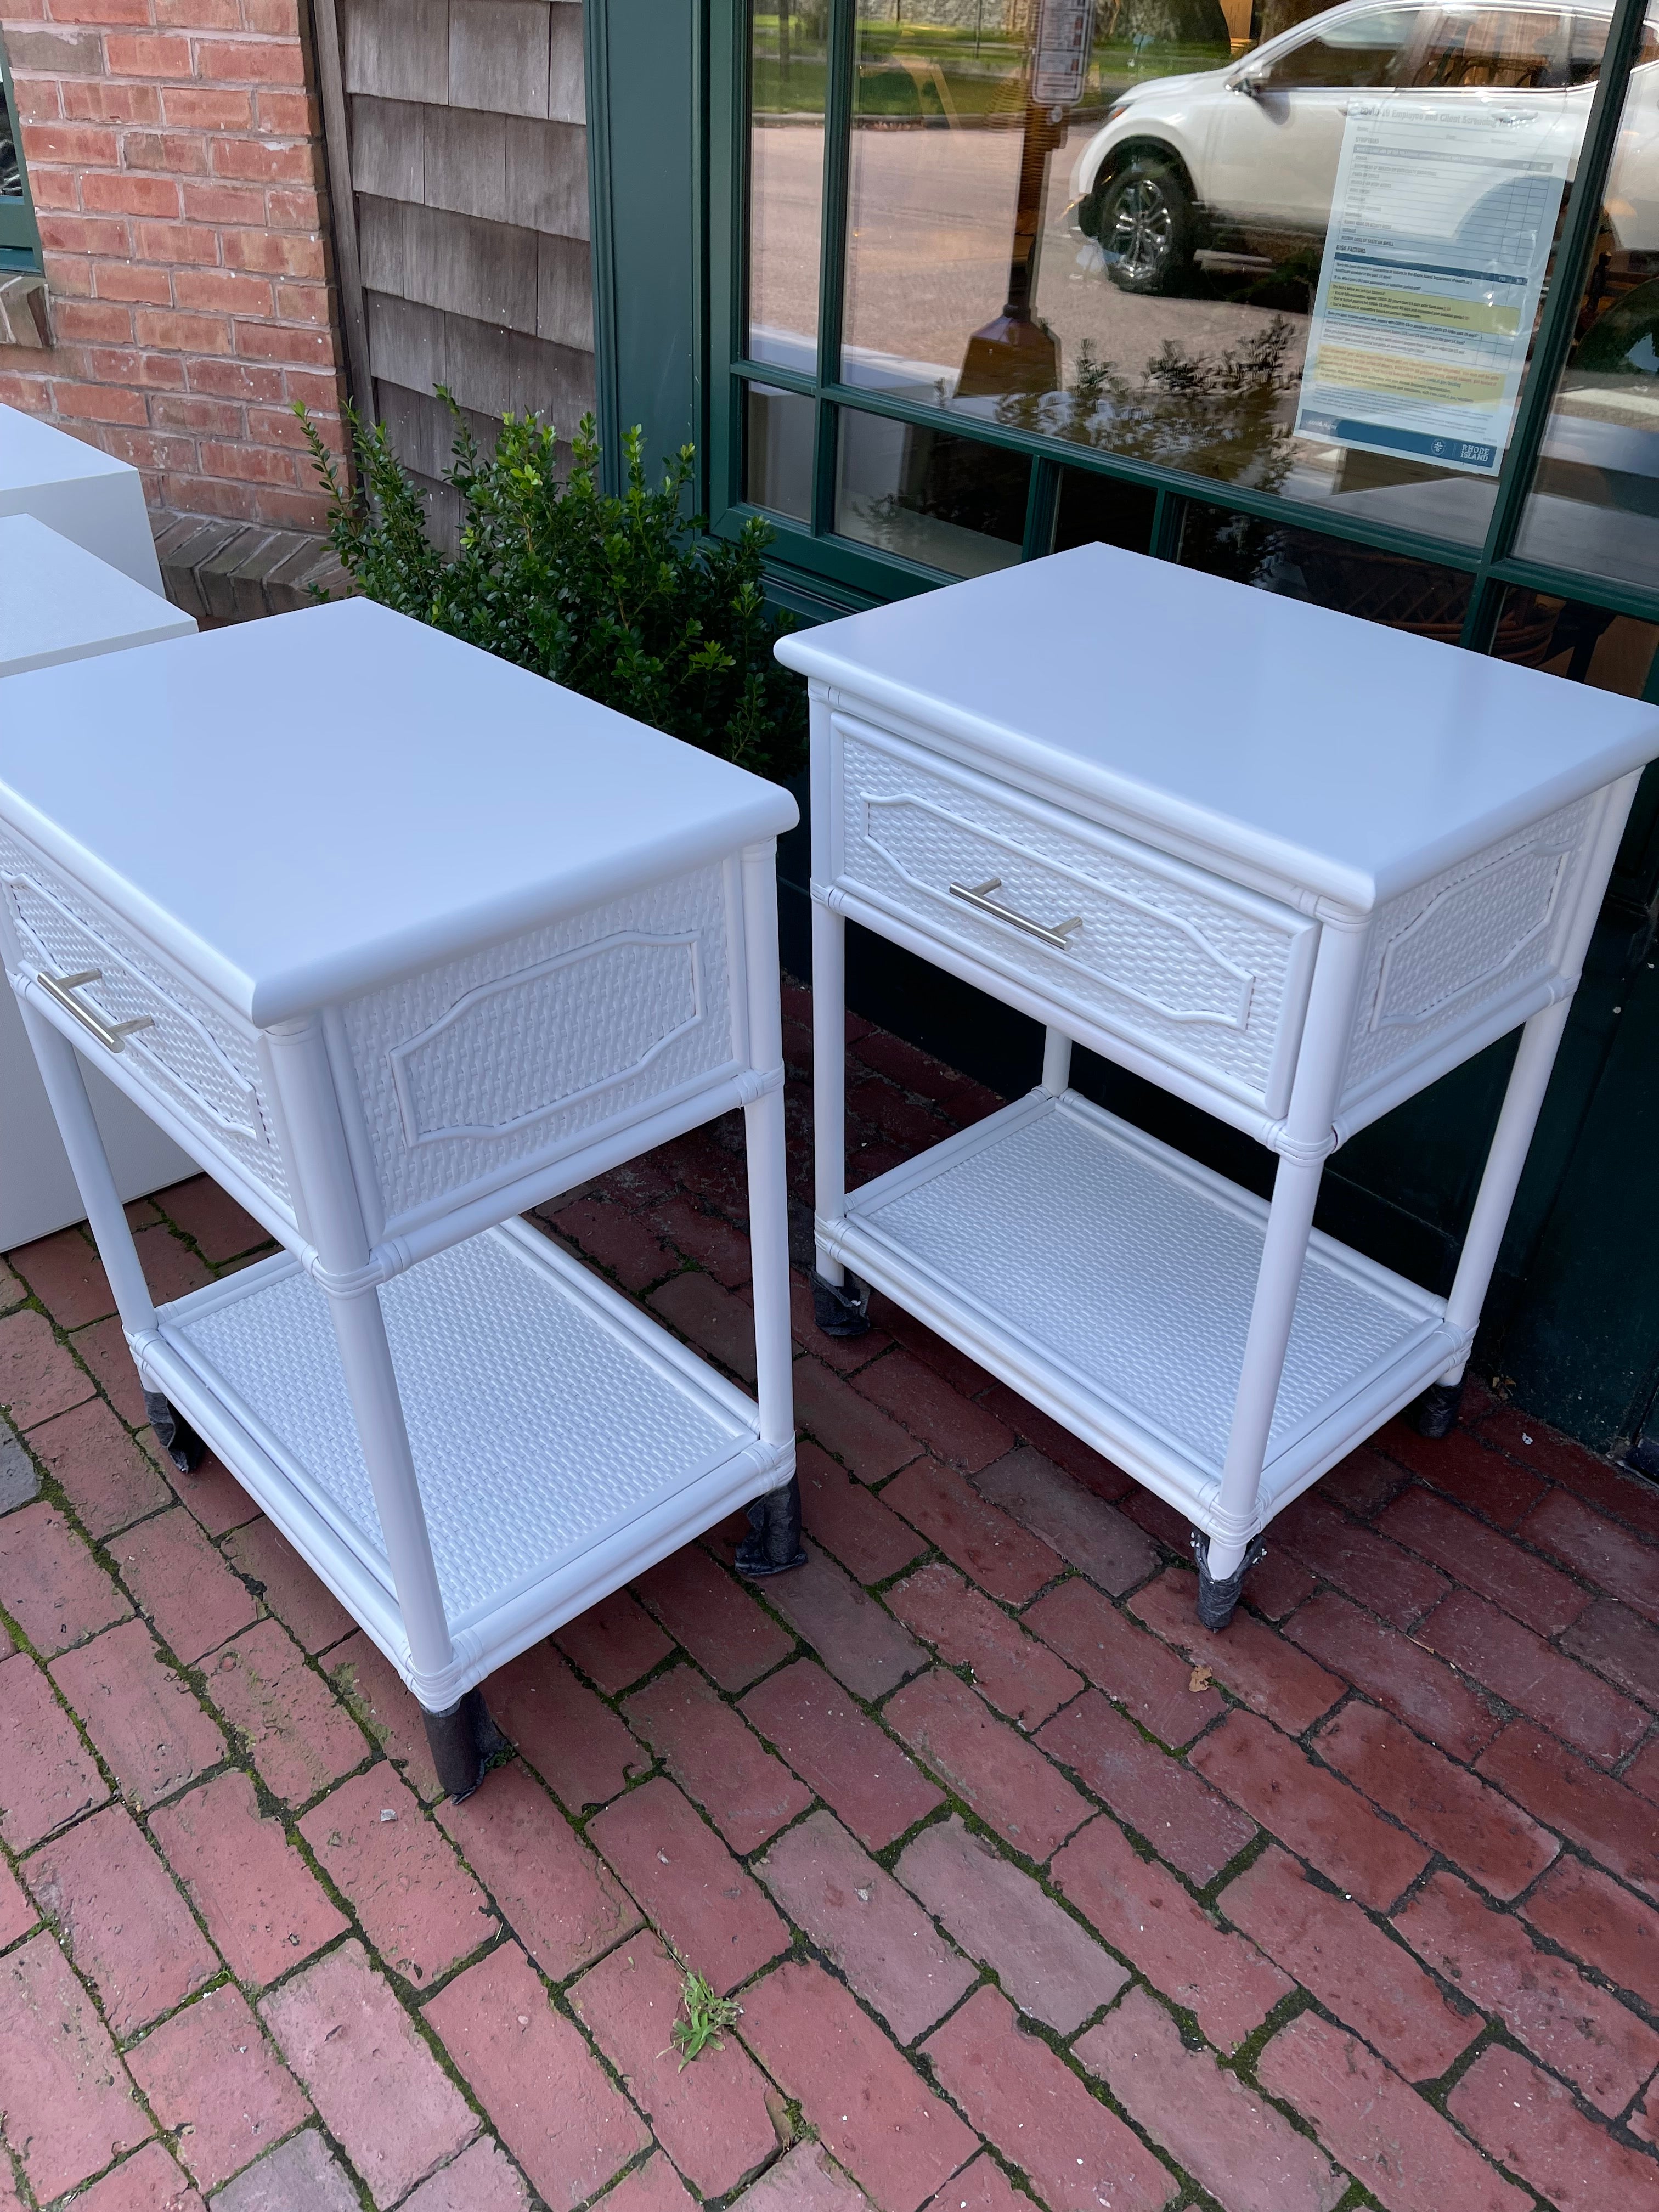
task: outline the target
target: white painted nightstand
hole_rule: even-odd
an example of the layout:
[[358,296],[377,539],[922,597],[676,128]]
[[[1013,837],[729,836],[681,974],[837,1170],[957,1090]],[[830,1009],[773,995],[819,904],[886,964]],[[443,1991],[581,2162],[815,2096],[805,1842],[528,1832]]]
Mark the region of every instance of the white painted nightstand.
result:
[[[797,813],[781,789],[402,617],[355,600],[15,680],[7,693],[55,732],[45,749],[0,730],[0,936],[157,1425],[177,1458],[209,1442],[396,1666],[422,1702],[447,1785],[472,1787],[490,1735],[476,1686],[496,1667],[738,1506],[764,1500],[748,1551],[760,1572],[797,1553],[773,842]],[[747,1124],[759,1402],[749,1399],[518,1215],[572,1185],[738,1106]],[[75,1043],[280,1240],[282,1253],[156,1310],[151,1302],[88,1115]]]
[[[193,618],[26,513],[0,515],[0,677],[197,632]],[[82,1219],[83,1212],[77,1188],[15,1004],[8,993],[0,998],[0,1251],[9,1251]],[[119,1194],[126,1200],[143,1195],[194,1173],[194,1164],[143,1115],[95,1074],[88,1088]],[[38,744],[52,743],[52,730],[35,724],[29,732]],[[0,693],[0,728],[8,713]]]
[[163,586],[138,470],[41,420],[0,404],[0,515],[27,514],[158,595]]
[[[1131,554],[1091,545],[787,637],[778,654],[811,678],[819,1300],[830,1326],[860,1327],[858,1285],[876,1285],[1192,1518],[1205,1620],[1224,1625],[1258,1535],[1273,1514],[1401,1407],[1428,1390],[1430,1429],[1449,1426],[1494,1261],[1640,766],[1659,752],[1659,710]],[[844,1186],[843,936],[848,916],[1045,1024],[1043,1080],[1030,1096],[852,1194]],[[1346,1138],[1521,1024],[1524,1033],[1452,1291],[1443,1300],[1310,1229],[1324,1159]],[[1269,1206],[1068,1089],[1073,1039],[1248,1133],[1279,1156]]]
[[139,583],[27,513],[0,514],[0,677],[197,633],[195,619],[168,603],[158,591]]

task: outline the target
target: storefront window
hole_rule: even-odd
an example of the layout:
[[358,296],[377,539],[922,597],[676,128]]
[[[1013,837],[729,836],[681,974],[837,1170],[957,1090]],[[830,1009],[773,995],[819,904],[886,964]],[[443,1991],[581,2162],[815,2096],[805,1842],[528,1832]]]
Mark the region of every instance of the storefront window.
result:
[[745,498],[757,507],[805,522],[811,520],[816,405],[810,398],[756,383],[747,386]]
[[[847,232],[842,380],[1085,446],[1477,546],[1486,536],[1564,193],[1587,118],[1611,8],[1395,4],[1306,11],[1267,2],[1268,37],[1251,49],[1249,11],[1228,0],[860,0]],[[1093,39],[1070,81],[1045,80],[1041,45],[1049,16],[1092,15]]]
[[750,241],[747,352],[752,360],[812,374],[817,365],[829,0],[765,0],[750,18]]
[[1601,224],[1579,307],[1573,347],[1558,384],[1515,551],[1554,567],[1659,587],[1659,44],[1650,24],[1643,53],[1632,74],[1603,203]]
[[[1648,681],[1647,626],[1596,607],[1597,580],[1659,596],[1659,202],[1646,173],[1659,138],[1659,0],[755,0],[742,18],[750,68],[746,333],[722,465],[729,495],[793,524],[777,556],[865,597],[888,588],[862,548],[939,579],[1097,541],[1140,550],[1585,682],[1637,691]],[[1601,219],[1572,329],[1551,303],[1553,261],[1581,187]],[[1541,340],[1552,393],[1542,409],[1527,384]],[[1618,81],[1601,86],[1613,23],[1620,24]],[[826,429],[834,431],[831,483],[819,482]],[[1586,580],[1561,598],[1562,571]]]
[[1014,564],[1020,558],[1031,465],[1023,456],[985,447],[945,432],[844,410],[839,422],[836,529],[840,534],[957,577],[977,575]]

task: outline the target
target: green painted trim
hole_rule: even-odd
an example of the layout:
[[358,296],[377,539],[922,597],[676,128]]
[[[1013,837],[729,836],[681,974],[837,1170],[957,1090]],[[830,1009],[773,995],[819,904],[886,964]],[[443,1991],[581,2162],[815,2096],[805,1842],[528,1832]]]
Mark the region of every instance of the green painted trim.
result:
[[620,422],[611,161],[609,18],[603,0],[590,0],[583,8],[586,124],[590,215],[590,248],[595,332],[595,414],[602,447],[601,474],[606,490],[614,493],[620,489]]
[[1157,490],[1149,553],[1152,557],[1174,561],[1178,558],[1187,502],[1167,486],[1159,486]]
[[706,234],[708,145],[705,2],[665,9],[655,0],[586,0],[584,9],[590,97],[590,168],[595,200],[594,300],[600,347],[596,375],[608,482],[614,487],[621,463],[621,436],[635,422],[643,428],[645,466],[652,476],[689,441],[702,446],[707,343],[705,301],[709,281]]
[[21,201],[0,203],[0,267],[15,272],[40,271],[44,266],[37,220],[22,144],[21,125],[9,66],[3,44],[0,40],[0,98],[10,117],[22,188]]
[[818,368],[820,380],[827,385],[836,380],[840,362],[845,288],[846,210],[851,165],[851,137],[855,78],[857,0],[830,0],[825,111],[825,161],[823,189],[819,301]]
[[733,358],[730,365],[732,375],[744,380],[796,392],[806,396],[815,396],[819,389],[818,380],[812,374],[739,356]]
[[[822,190],[817,369],[821,386],[833,380],[839,365],[844,305],[846,208],[849,179],[857,22],[857,0],[830,0],[825,100],[825,155]],[[814,531],[827,538],[835,532],[839,428],[836,410],[820,398],[815,428],[812,515]]]
[[[692,86],[690,162],[695,193],[691,235],[693,265],[691,380],[692,440],[696,447],[691,489],[696,512],[707,515],[711,495],[708,375],[711,266],[709,246],[710,189],[710,43],[708,0],[690,0],[691,40],[694,76]],[[721,379],[720,397],[723,411],[730,412],[726,379]],[[731,176],[730,164],[720,163],[723,178]]]
[[743,0],[708,0],[706,254],[708,384],[703,411],[707,457],[703,490],[703,509],[723,535],[730,510],[742,495],[744,444],[744,394],[722,376],[722,364],[738,346],[744,311],[748,162],[747,159],[748,9]]
[[1022,560],[1043,557],[1053,550],[1059,507],[1060,468],[1054,461],[1040,458],[1034,462],[1030,474],[1026,515],[1022,542]]

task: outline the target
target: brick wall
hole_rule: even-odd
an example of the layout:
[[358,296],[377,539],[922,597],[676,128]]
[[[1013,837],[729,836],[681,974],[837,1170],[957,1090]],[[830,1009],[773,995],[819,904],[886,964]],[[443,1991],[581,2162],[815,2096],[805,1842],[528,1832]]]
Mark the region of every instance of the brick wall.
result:
[[302,399],[338,447],[341,357],[328,260],[324,151],[298,0],[0,0],[0,25],[12,65],[51,296],[52,346],[0,345],[0,400],[46,417],[141,469],[152,506],[309,530],[325,513],[290,404]]

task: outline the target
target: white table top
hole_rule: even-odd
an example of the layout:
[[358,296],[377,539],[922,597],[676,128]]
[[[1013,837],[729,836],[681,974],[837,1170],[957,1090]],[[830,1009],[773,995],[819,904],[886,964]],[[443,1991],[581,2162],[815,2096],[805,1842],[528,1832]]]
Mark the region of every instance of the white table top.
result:
[[0,405],[0,495],[38,485],[96,477],[125,477],[134,474],[129,465],[106,454],[50,424],[9,406]]
[[0,677],[196,633],[195,619],[26,514],[0,517]]
[[[783,789],[400,615],[357,599],[5,680],[0,686],[0,816],[258,1024],[287,1019],[781,833],[797,820],[795,803]],[[55,734],[47,748],[23,734],[44,726]]]
[[161,579],[139,471],[53,425],[12,408],[0,404],[0,515],[28,514],[153,592],[161,592]]
[[1138,555],[1093,544],[890,605],[781,640],[779,659],[842,693],[934,729],[1031,776],[1073,792],[1364,911],[1659,754],[1659,708]]

